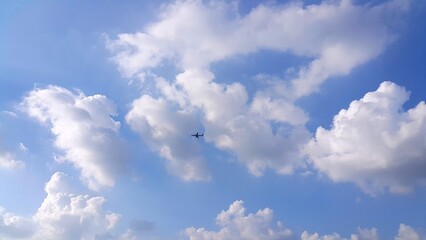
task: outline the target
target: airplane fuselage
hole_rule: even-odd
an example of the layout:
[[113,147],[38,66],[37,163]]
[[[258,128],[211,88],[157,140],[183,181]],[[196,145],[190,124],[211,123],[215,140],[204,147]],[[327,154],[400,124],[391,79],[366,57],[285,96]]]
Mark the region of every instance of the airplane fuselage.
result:
[[190,135],[193,136],[197,138],[199,138],[201,135],[201,137],[205,135],[203,134],[199,134],[198,132],[195,134]]

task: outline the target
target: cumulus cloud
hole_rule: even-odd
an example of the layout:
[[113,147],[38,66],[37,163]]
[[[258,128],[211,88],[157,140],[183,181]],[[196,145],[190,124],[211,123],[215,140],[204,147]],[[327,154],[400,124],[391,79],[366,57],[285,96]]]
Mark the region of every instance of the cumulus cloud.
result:
[[195,0],[179,1],[163,6],[158,21],[148,25],[144,32],[120,34],[115,40],[109,40],[107,45],[116,54],[113,58],[124,76],[134,76],[148,69],[156,68],[168,60],[176,61],[178,66],[183,69],[206,68],[210,63],[222,60],[232,56],[252,53],[264,49],[287,52],[297,55],[314,58],[310,64],[300,69],[296,78],[292,80],[292,93],[297,97],[306,95],[316,90],[321,83],[330,77],[347,74],[354,68],[379,55],[395,37],[392,31],[392,22],[397,21],[395,17],[408,9],[410,1],[396,0],[376,6],[358,6],[347,0],[337,1],[325,1],[321,4],[305,6],[300,2],[295,2],[284,5],[259,5],[244,16],[239,15],[236,4],[217,1],[204,2]]
[[23,161],[17,160],[13,154],[8,152],[0,152],[0,168],[9,169],[18,169],[23,168],[25,167],[25,163]]
[[205,140],[214,143],[219,149],[228,150],[236,154],[238,161],[245,165],[254,176],[261,176],[266,169],[274,169],[277,173],[287,174],[292,173],[295,167],[300,165],[299,148],[309,139],[310,135],[303,125],[307,120],[307,114],[292,103],[280,98],[265,97],[260,92],[253,103],[249,103],[247,93],[243,85],[239,83],[227,84],[219,84],[213,81],[214,75],[210,71],[194,69],[186,71],[178,75],[174,83],[169,83],[163,79],[157,79],[157,87],[160,92],[160,97],[154,98],[147,94],[134,101],[131,109],[127,115],[126,120],[132,128],[136,131],[166,159],[169,171],[187,181],[209,179],[210,176],[205,168],[201,157],[197,154],[198,150],[196,144],[188,139],[189,134],[194,131],[197,126],[202,125],[205,130]]
[[[310,135],[302,125],[307,119],[306,114],[300,109],[282,99],[274,100],[268,99],[262,100],[260,92],[253,102],[249,104],[247,93],[243,85],[239,83],[225,84],[214,83],[214,74],[206,70],[189,70],[178,75],[175,83],[187,97],[190,106],[201,110],[203,114],[202,123],[206,130],[205,139],[214,143],[218,148],[234,152],[237,156],[239,161],[245,165],[253,175],[260,176],[267,168],[274,169],[280,173],[292,173],[294,165],[298,164],[298,148]],[[293,118],[288,116],[296,111],[298,116]],[[276,124],[276,132],[273,131],[272,123]]]
[[197,144],[190,139],[190,135],[197,123],[193,114],[183,110],[173,110],[169,101],[161,98],[156,99],[148,95],[144,95],[133,102],[131,110],[126,116],[126,120],[133,130],[139,133],[154,150],[158,151],[161,156],[167,160],[166,165],[170,173],[177,176],[186,181],[205,180],[209,180],[210,176],[204,164],[202,157],[199,153],[200,150]]
[[[334,233],[329,235],[320,236],[318,233],[310,234],[306,231],[303,232],[301,236],[301,240],[380,240],[378,232],[376,228],[366,229],[362,228],[358,228],[358,234],[351,234],[350,238],[341,237],[338,233]],[[420,233],[410,226],[404,224],[400,224],[397,236],[394,237],[394,240],[419,240],[423,237]]]
[[403,104],[409,99],[409,94],[405,89],[391,82],[383,82],[376,91],[367,93],[363,98],[352,102],[348,108],[340,111],[334,118],[332,126],[329,130],[319,127],[316,132],[315,137],[306,147],[307,153],[318,170],[330,177],[335,182],[353,182],[369,193],[373,194],[387,189],[392,192],[406,192],[411,190],[415,183],[425,183],[426,177],[426,105],[423,101],[407,111],[403,110]]
[[310,234],[306,231],[304,231],[301,235],[301,240],[379,240],[379,236],[376,228],[368,229],[358,228],[358,234],[351,234],[350,238],[346,238],[342,237],[337,233],[335,233],[328,235],[320,236],[318,233]]
[[187,228],[183,234],[186,237],[191,240],[231,240],[235,239],[248,240],[263,240],[284,239],[292,235],[291,230],[285,228],[281,222],[273,223],[273,210],[266,208],[255,213],[251,213],[247,214],[242,201],[236,201],[231,204],[228,210],[224,211],[217,215],[216,222],[221,228],[219,231],[209,231],[202,228],[197,229],[193,227]]
[[4,209],[0,209],[0,237],[7,239],[28,239],[39,240],[43,239],[47,240],[66,239],[84,239],[88,240],[103,239],[102,236],[112,236],[108,239],[132,239],[132,235],[129,233],[115,238],[112,232],[120,219],[120,215],[116,213],[110,212],[104,209],[106,198],[99,196],[80,195],[71,193],[71,185],[67,175],[60,172],[55,172],[45,186],[45,190],[47,195],[36,213],[31,217],[23,217],[8,213]]
[[411,227],[407,225],[401,223],[398,231],[398,235],[393,239],[398,240],[419,240],[421,239],[420,234]]
[[0,238],[13,239],[27,239],[33,234],[35,230],[35,226],[31,219],[19,216],[12,213],[8,213],[4,208],[0,208]]
[[35,89],[26,95],[21,104],[24,111],[41,122],[47,123],[55,137],[55,145],[60,149],[64,151],[64,156],[58,158],[58,160],[72,163],[75,167],[81,170],[82,178],[88,185],[92,189],[97,190],[101,187],[106,186],[110,187],[114,185],[114,178],[125,170],[126,164],[126,160],[123,149],[123,143],[117,135],[121,124],[110,117],[116,114],[116,110],[114,104],[106,97],[102,95],[85,96],[82,92],[74,93],[64,88],[56,86],[48,86],[47,88]]
[[67,189],[69,189],[65,174],[58,172],[53,174],[50,180],[46,185],[45,190],[47,195],[37,212],[33,217],[33,221],[37,224],[37,229],[33,239],[94,239],[96,235],[104,234],[115,227],[121,216],[115,213],[110,213],[104,210],[103,206],[106,201],[104,197],[93,197],[86,195],[76,195],[68,192]]
[[[273,221],[273,210],[266,208],[255,213],[250,213],[246,214],[243,201],[236,201],[230,205],[228,210],[224,210],[216,216],[216,224],[221,228],[217,231],[209,231],[202,227],[198,228],[192,227],[186,228],[182,233],[182,238],[190,240],[231,240],[235,239],[248,240],[268,240],[299,239],[294,235],[292,230],[284,227],[283,223],[279,221],[275,223]],[[303,231],[300,236],[301,240],[380,240],[377,228],[365,228],[357,227],[357,233],[352,234],[348,237],[344,237],[337,233],[322,235],[315,233],[312,234],[307,231]],[[400,224],[397,235],[393,238],[396,240],[419,240],[424,237],[421,233],[410,226],[404,224]]]
[[[209,1],[187,0],[163,5],[157,21],[147,25],[143,32],[119,34],[116,39],[108,39],[107,46],[114,55],[112,59],[125,77],[153,76],[153,72],[164,64],[172,64],[181,72],[173,79],[154,78],[156,88],[146,90],[139,99],[134,101],[126,120],[167,162],[168,171],[188,181],[210,178],[198,153],[189,155],[185,152],[197,152],[196,148],[182,139],[201,125],[206,130],[205,140],[214,144],[217,148],[229,151],[237,156],[238,161],[247,167],[250,173],[259,177],[267,169],[272,169],[279,173],[288,174],[304,164],[299,149],[311,136],[304,126],[309,119],[308,115],[295,104],[295,100],[316,91],[321,83],[331,77],[348,74],[354,68],[379,55],[394,40],[393,24],[399,20],[398,16],[408,9],[409,1],[396,0],[378,5],[357,6],[350,1],[326,1],[320,4],[305,6],[300,2],[279,5],[271,4],[258,6],[245,15],[239,15],[237,4],[220,1]],[[254,53],[264,49],[294,54],[312,60],[309,64],[300,68],[294,78],[278,82],[275,90],[259,89],[250,99],[243,84],[238,82],[227,84],[218,84],[209,68],[211,63],[225,60],[233,56]]]

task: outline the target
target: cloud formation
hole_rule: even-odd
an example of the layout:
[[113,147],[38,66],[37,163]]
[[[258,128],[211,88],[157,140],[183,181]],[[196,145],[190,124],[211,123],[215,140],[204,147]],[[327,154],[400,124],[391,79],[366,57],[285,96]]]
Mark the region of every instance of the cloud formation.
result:
[[[200,125],[205,129],[204,140],[214,143],[217,148],[233,152],[237,157],[238,161],[247,167],[250,173],[256,176],[261,176],[266,169],[272,169],[281,174],[287,174],[292,173],[294,169],[302,164],[299,152],[300,147],[308,141],[310,135],[303,125],[307,120],[307,115],[304,111],[282,98],[265,97],[260,91],[253,102],[249,104],[246,90],[241,83],[225,84],[219,84],[213,81],[214,75],[210,71],[193,69],[186,71],[178,75],[174,83],[169,83],[161,78],[156,79],[156,85],[161,97],[154,98],[146,93],[132,103],[132,107],[126,117],[127,123],[144,138],[146,142],[159,152],[161,156],[167,160],[166,166],[170,172],[186,181],[203,180],[209,179],[210,175],[204,166],[204,162],[194,141],[188,140],[188,136]],[[294,114],[291,118],[287,116]]]
[[16,159],[14,155],[8,152],[0,152],[0,168],[7,169],[18,169],[23,168],[25,167],[25,163],[23,161],[17,160]]
[[[198,228],[192,227],[186,228],[182,234],[186,239],[193,240],[231,240],[235,239],[246,240],[268,240],[299,239],[293,234],[291,229],[285,228],[281,221],[273,223],[273,210],[266,208],[255,213],[246,214],[243,201],[236,201],[230,205],[228,210],[223,211],[216,216],[216,223],[221,228],[217,231],[209,231],[202,227]],[[316,233],[311,234],[307,231],[303,231],[300,236],[300,240],[380,240],[377,228],[363,228],[357,227],[357,234],[351,234],[349,238],[343,237],[339,233],[334,233],[321,236],[320,234]],[[400,224],[397,236],[394,237],[395,240],[420,240],[423,236],[413,228],[404,224]]]
[[87,195],[75,195],[68,192],[66,178],[65,174],[58,172],[53,174],[50,180],[45,187],[47,195],[37,212],[33,217],[33,221],[37,224],[37,230],[33,238],[38,239],[94,239],[96,236],[104,234],[113,229],[116,225],[120,218],[119,214],[106,212],[103,208],[106,199],[102,197],[91,197]]
[[[300,2],[281,5],[261,4],[245,15],[238,14],[238,5],[221,1],[208,1],[188,0],[162,5],[158,21],[148,24],[143,32],[119,34],[116,39],[108,39],[107,46],[114,55],[112,59],[125,77],[146,79],[150,75],[155,83],[155,89],[146,89],[140,98],[134,101],[126,119],[135,131],[166,160],[168,171],[186,181],[203,180],[210,178],[197,149],[182,138],[201,127],[206,131],[205,140],[214,144],[217,148],[231,152],[254,176],[261,176],[265,170],[272,169],[281,174],[289,174],[305,164],[299,150],[311,137],[304,125],[310,117],[295,104],[296,100],[317,90],[320,84],[331,77],[348,74],[354,68],[379,55],[394,40],[393,24],[400,20],[399,16],[409,8],[409,1],[396,0],[378,5],[357,6],[350,1],[326,1],[320,4],[305,6]],[[300,68],[293,79],[277,81],[275,89],[266,88],[257,90],[251,99],[241,82],[225,84],[216,82],[214,74],[209,68],[211,63],[225,60],[231,57],[254,53],[261,50],[269,50],[289,53],[312,60],[309,64]],[[173,80],[156,77],[157,69],[168,63],[180,71]],[[189,151],[196,153],[188,156]]]
[[[251,174],[259,177],[267,169],[273,169],[282,174],[292,173],[295,166],[299,164],[298,148],[309,138],[309,134],[303,125],[307,120],[306,113],[283,98],[264,97],[259,91],[251,104],[248,100],[248,95],[242,83],[222,84],[214,83],[214,74],[207,70],[189,70],[179,74],[176,78],[175,88],[181,89],[190,107],[198,109],[203,113],[201,121],[206,131],[205,139],[215,144],[219,149],[228,150],[236,154],[239,161],[246,166]],[[297,117],[286,117],[294,113]],[[276,128],[274,132],[273,123]]]
[[[310,234],[306,231],[303,232],[301,236],[301,240],[379,240],[380,238],[377,229],[375,228],[368,229],[358,228],[358,234],[353,234],[348,238],[343,237],[337,233],[335,233],[328,235],[320,236],[318,233]],[[404,224],[400,224],[398,231],[397,236],[394,237],[394,240],[419,240],[423,237],[420,233],[410,226]]]
[[409,192],[415,184],[424,184],[426,180],[426,104],[422,101],[412,108],[405,111],[402,106],[409,99],[409,94],[405,89],[391,82],[383,82],[376,91],[367,93],[363,98],[352,102],[348,108],[340,111],[334,118],[332,126],[329,130],[319,127],[316,132],[315,137],[306,147],[306,152],[313,162],[316,168],[337,182],[353,182],[367,192],[373,194],[383,191],[387,189],[391,192]]
[[301,240],[379,240],[379,236],[376,228],[368,229],[358,228],[358,234],[351,234],[350,238],[346,238],[342,237],[337,233],[335,233],[328,235],[320,236],[318,233],[310,234],[306,231],[303,232],[301,236]]
[[109,40],[107,46],[116,54],[113,58],[123,75],[128,77],[135,76],[147,70],[156,68],[168,60],[175,61],[178,67],[185,70],[208,68],[211,63],[237,55],[243,55],[266,49],[290,53],[300,56],[305,56],[313,59],[309,65],[301,68],[296,78],[292,80],[292,93],[297,97],[307,95],[318,88],[321,83],[330,77],[348,74],[354,68],[379,55],[395,37],[391,25],[398,20],[397,16],[409,9],[409,1],[397,0],[375,6],[368,5],[358,6],[347,0],[337,1],[325,1],[321,4],[305,6],[299,1],[283,5],[261,4],[245,15],[239,15],[237,4],[218,1],[205,2],[197,0],[179,1],[163,6],[158,21],[148,25],[144,32],[119,34],[117,40]]
[[4,209],[0,207],[0,238],[13,239],[27,239],[34,233],[35,229],[34,224],[31,219],[15,215],[16,214],[9,213]]
[[133,130],[139,133],[154,150],[158,151],[161,156],[167,160],[166,164],[167,168],[170,173],[179,177],[185,181],[206,180],[210,179],[210,175],[207,171],[202,158],[198,152],[200,151],[195,142],[191,141],[190,136],[197,123],[193,113],[182,110],[173,110],[168,101],[161,98],[155,99],[148,95],[144,95],[134,101],[131,109],[126,116],[126,120]]
[[[418,240],[422,239],[419,233],[411,227],[407,225],[401,223],[398,231],[398,235],[393,239],[398,240]],[[423,237],[425,237],[424,235]]]
[[129,233],[116,237],[111,233],[115,228],[120,218],[119,214],[104,210],[104,206],[106,199],[100,196],[93,197],[86,195],[78,195],[70,192],[70,183],[67,175],[61,172],[57,172],[52,175],[50,180],[45,184],[46,197],[37,211],[32,217],[23,217],[8,213],[2,208],[0,212],[0,237],[7,239],[14,239],[51,240],[62,239],[67,240],[84,239],[88,240],[101,239],[106,236],[111,237],[107,239],[134,239],[134,235]]
[[292,234],[291,230],[285,228],[281,222],[273,223],[273,211],[267,208],[260,210],[253,214],[253,213],[246,215],[244,206],[242,201],[236,201],[231,204],[228,210],[224,211],[217,215],[216,222],[221,228],[219,231],[209,231],[202,228],[197,229],[193,227],[185,229],[184,235],[191,240],[231,240],[235,239],[248,240],[275,240],[287,238]]
[[124,145],[118,134],[120,123],[112,119],[111,116],[116,114],[116,110],[114,104],[106,97],[102,95],[85,96],[82,92],[74,93],[64,88],[56,86],[49,86],[45,88],[35,89],[25,96],[21,104],[24,111],[41,122],[47,123],[55,137],[55,146],[64,151],[64,156],[57,158],[59,161],[70,162],[77,168],[81,170],[82,178],[88,185],[92,189],[97,190],[101,187],[105,186],[110,187],[114,185],[115,177],[124,172],[126,165],[126,159],[123,149]]

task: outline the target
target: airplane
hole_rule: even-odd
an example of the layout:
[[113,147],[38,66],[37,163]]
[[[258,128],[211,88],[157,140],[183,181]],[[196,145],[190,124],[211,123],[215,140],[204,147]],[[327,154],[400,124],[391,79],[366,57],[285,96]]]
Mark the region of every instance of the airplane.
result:
[[199,136],[203,137],[205,135],[203,134],[199,134],[198,132],[195,134],[190,135],[193,136],[197,138],[201,137]]

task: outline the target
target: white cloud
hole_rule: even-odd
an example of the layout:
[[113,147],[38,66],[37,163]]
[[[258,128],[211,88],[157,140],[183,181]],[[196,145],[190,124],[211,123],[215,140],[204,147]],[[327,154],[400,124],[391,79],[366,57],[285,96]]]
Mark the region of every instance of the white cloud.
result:
[[[242,201],[236,201],[230,205],[228,210],[224,210],[216,216],[216,224],[221,228],[217,231],[209,231],[202,227],[198,228],[192,227],[187,228],[183,231],[182,236],[190,240],[232,240],[236,239],[245,240],[268,240],[297,239],[293,235],[292,230],[284,227],[282,222],[273,223],[273,210],[266,208],[255,213],[246,214],[246,210]],[[311,234],[307,231],[303,231],[300,236],[301,240],[380,240],[377,228],[365,228],[357,227],[357,234],[351,234],[348,238],[344,237],[337,233],[322,235],[315,233]],[[404,224],[400,224],[398,235],[393,239],[398,240],[420,240],[422,235],[411,227]]]
[[25,163],[19,160],[16,160],[15,156],[13,154],[6,152],[0,152],[0,168],[9,169],[18,169],[23,168],[25,167]]
[[[206,132],[205,139],[214,143],[218,148],[234,152],[237,156],[239,161],[245,165],[253,175],[260,176],[267,168],[274,169],[280,173],[286,174],[292,172],[294,166],[299,164],[300,157],[298,155],[299,148],[309,137],[307,130],[301,125],[307,118],[303,111],[283,99],[262,101],[260,95],[250,104],[244,87],[239,83],[227,84],[219,84],[213,81],[214,75],[206,70],[189,70],[178,75],[175,84],[186,97],[191,106],[201,110],[203,114],[201,120]],[[296,112],[299,117],[284,117]],[[276,126],[276,132],[273,131],[272,121]],[[262,109],[256,107],[262,104]],[[282,115],[274,114],[278,112]]]
[[[0,169],[6,169],[10,170],[15,169],[21,169],[25,167],[25,162],[19,160],[15,153],[3,148],[3,146],[0,146]],[[11,118],[15,118],[17,117],[16,113],[8,111],[1,111],[0,114],[4,114],[8,117]],[[25,146],[21,142],[19,145],[19,149],[23,152],[27,150]],[[1,138],[0,141],[2,140]]]
[[11,111],[4,110],[3,112],[2,110],[2,113],[8,116],[13,118],[17,117],[17,114]]
[[126,116],[126,120],[133,130],[139,133],[149,145],[167,160],[166,165],[169,172],[181,178],[186,181],[205,180],[210,179],[210,176],[199,153],[200,150],[197,144],[190,139],[190,135],[195,129],[197,122],[192,113],[182,110],[173,110],[167,100],[161,98],[155,99],[148,95],[143,95],[133,102],[131,110]]
[[[203,159],[199,156],[196,144],[188,139],[190,133],[197,131],[198,126],[202,125],[205,130],[205,140],[214,143],[218,148],[234,152],[237,156],[239,161],[246,166],[253,175],[260,176],[267,169],[275,169],[278,173],[287,174],[292,173],[295,167],[300,166],[299,148],[311,137],[308,132],[302,125],[308,120],[306,114],[292,103],[280,98],[274,99],[264,97],[260,92],[253,103],[249,103],[245,88],[239,82],[228,85],[215,83],[213,74],[207,70],[198,70],[194,69],[183,72],[176,77],[176,82],[171,84],[162,79],[157,79],[157,87],[162,97],[154,98],[146,94],[135,100],[126,118],[127,123],[136,131],[167,160],[167,167],[169,171],[187,181],[208,179],[210,176],[205,168]],[[253,141],[253,139],[262,139],[262,141]]]
[[288,123],[292,125],[304,125],[309,119],[306,113],[301,109],[296,106],[292,103],[285,99],[281,98],[275,99],[268,95],[263,93],[258,93],[253,100],[251,106],[251,110],[256,113],[264,117],[265,119],[276,122],[284,122]]
[[29,151],[28,150],[28,149],[23,143],[19,143],[19,147],[20,151],[25,152]]
[[[392,24],[401,20],[397,16],[407,10],[410,1],[396,0],[378,5],[357,6],[350,1],[326,1],[320,4],[305,6],[301,3],[259,5],[244,16],[240,15],[236,4],[219,1],[208,1],[188,0],[162,5],[158,20],[146,26],[143,32],[119,34],[116,39],[108,39],[107,46],[114,54],[113,59],[122,74],[127,77],[137,77],[149,75],[164,64],[173,64],[182,72],[172,81],[154,77],[156,84],[155,93],[150,88],[134,103],[126,118],[132,129],[140,133],[147,143],[168,160],[167,167],[170,172],[188,181],[210,178],[196,149],[181,138],[201,126],[206,131],[205,139],[219,148],[234,153],[240,163],[246,166],[253,175],[260,176],[267,169],[272,169],[279,173],[287,174],[304,165],[299,149],[310,137],[304,125],[309,119],[306,113],[295,105],[294,101],[317,90],[320,84],[330,77],[348,74],[354,68],[379,55],[394,38]],[[210,64],[233,56],[253,53],[265,49],[289,53],[312,59],[311,63],[299,69],[294,80],[276,82],[280,90],[259,89],[250,100],[243,84],[236,82],[229,84],[215,83],[214,75],[209,69]],[[182,149],[196,153],[189,156]],[[154,110],[148,105],[157,106]]]
[[419,233],[415,231],[412,227],[409,226],[401,223],[398,231],[398,235],[393,239],[398,240],[420,240],[421,238]]
[[[341,237],[338,233],[334,233],[329,235],[320,236],[318,233],[310,234],[306,231],[303,232],[301,236],[301,240],[380,240],[378,232],[376,228],[366,229],[362,228],[358,228],[358,234],[351,234],[350,238]],[[400,224],[398,232],[398,235],[393,238],[396,240],[418,240],[422,239],[420,233],[409,226],[404,224]]]
[[71,240],[78,239],[92,240],[97,239],[105,239],[101,236],[111,236],[111,239],[132,239],[130,234],[124,234],[117,238],[111,233],[115,228],[120,218],[119,214],[104,210],[106,199],[100,196],[93,197],[86,195],[78,195],[71,192],[71,186],[67,175],[57,171],[46,184],[45,189],[47,195],[36,213],[31,217],[27,218],[8,213],[4,209],[0,209],[0,237],[7,239],[17,239],[48,240],[67,239]]
[[35,230],[35,226],[31,219],[15,215],[16,214],[8,213],[2,208],[0,208],[0,238],[13,239],[26,239],[33,234]]
[[246,215],[244,206],[242,201],[236,201],[232,204],[231,204],[228,210],[224,211],[217,215],[216,222],[221,228],[219,231],[209,231],[202,228],[197,229],[193,227],[185,229],[184,235],[191,240],[231,240],[235,239],[248,240],[263,240],[284,239],[292,235],[291,230],[285,228],[281,222],[273,223],[273,211],[267,208],[260,210],[253,214],[253,213]]
[[88,184],[90,188],[96,190],[104,186],[114,186],[114,178],[119,174],[123,172],[126,166],[126,160],[123,149],[123,143],[117,135],[121,124],[110,117],[116,114],[116,110],[114,105],[109,99],[102,95],[85,96],[83,93],[75,94],[63,88],[56,86],[49,86],[46,88],[33,90],[25,97],[21,105],[28,114],[42,122],[49,123],[52,132],[55,136],[55,145],[66,153],[59,161],[66,161],[71,163],[77,168],[81,170],[83,180]]
[[388,188],[392,192],[406,192],[411,190],[414,184],[426,182],[426,104],[422,102],[407,111],[402,110],[403,104],[408,100],[409,94],[404,88],[390,82],[383,82],[376,91],[367,93],[362,99],[352,102],[348,109],[343,109],[334,117],[333,124],[330,130],[319,127],[316,132],[315,138],[307,146],[306,151],[318,170],[329,176],[335,182],[354,182],[367,192],[374,194]]
[[115,53],[114,59],[123,75],[128,77],[137,75],[148,69],[156,68],[168,60],[176,61],[178,66],[184,70],[208,67],[210,63],[222,60],[232,56],[251,53],[264,49],[287,52],[300,56],[306,56],[314,59],[309,65],[300,69],[297,77],[293,79],[290,93],[296,97],[307,95],[316,90],[321,83],[330,77],[348,74],[354,68],[379,55],[395,37],[392,31],[392,24],[399,19],[397,15],[407,10],[409,6],[409,0],[396,0],[376,6],[356,6],[349,0],[335,1],[325,1],[321,4],[305,6],[299,2],[282,5],[259,5],[246,15],[239,15],[235,4],[218,1],[211,1],[205,4],[201,1],[187,0],[164,5],[158,21],[146,26],[145,31],[132,34],[120,34],[116,40],[108,40],[107,44],[110,50]]
[[46,185],[45,190],[47,195],[37,212],[33,217],[33,221],[37,224],[37,230],[32,239],[93,239],[98,235],[105,234],[115,227],[120,217],[117,213],[110,213],[104,210],[103,206],[106,201],[104,197],[93,197],[86,195],[76,195],[68,192],[69,188],[65,174],[58,172],[53,174],[50,180]]
[[306,231],[303,232],[301,236],[301,240],[376,240],[380,239],[376,228],[368,229],[358,228],[358,234],[351,234],[350,238],[346,238],[342,237],[337,233],[332,233],[334,234],[321,236],[318,233],[310,234]]

